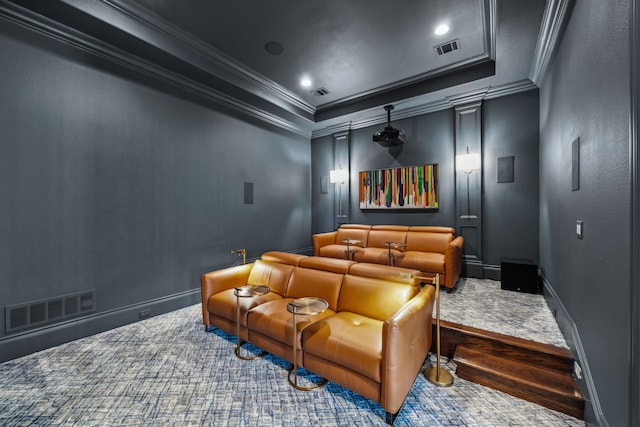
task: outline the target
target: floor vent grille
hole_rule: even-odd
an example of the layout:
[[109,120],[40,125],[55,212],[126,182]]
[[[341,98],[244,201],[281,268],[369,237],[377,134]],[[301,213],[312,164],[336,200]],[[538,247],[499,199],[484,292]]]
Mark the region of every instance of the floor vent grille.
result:
[[20,304],[6,306],[5,310],[6,314],[5,321],[5,332],[10,333],[29,329],[64,321],[65,320],[90,313],[96,311],[96,306],[95,289],[57,297]]

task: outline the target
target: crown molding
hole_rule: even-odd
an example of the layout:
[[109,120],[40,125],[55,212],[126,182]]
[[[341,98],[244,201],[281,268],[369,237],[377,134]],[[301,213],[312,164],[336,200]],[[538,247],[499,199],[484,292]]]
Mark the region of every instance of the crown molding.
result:
[[486,87],[481,89],[471,91],[460,94],[447,97],[447,99],[451,105],[455,108],[468,105],[474,103],[481,103],[484,98],[490,87]]
[[43,35],[114,63],[133,71],[189,91],[203,98],[269,124],[307,138],[311,136],[310,129],[300,126],[266,110],[255,107],[246,102],[238,100],[210,87],[187,78],[123,51],[113,46],[15,4],[2,1],[0,5],[0,17]]
[[322,104],[318,106],[318,111],[330,110],[346,103],[350,103],[382,93],[388,93],[416,83],[420,83],[424,81],[447,75],[459,70],[483,63],[491,59],[489,55],[485,53],[453,64],[416,75],[391,83],[383,85],[361,92],[329,102]]
[[524,79],[522,80],[494,87],[490,87],[487,91],[484,97],[485,100],[490,99],[497,98],[531,90],[538,89],[538,86],[528,79]]
[[530,80],[539,87],[545,76],[550,61],[560,39],[561,34],[567,21],[574,2],[574,0],[548,0],[545,9],[532,63],[532,67],[530,73]]
[[[484,88],[454,95],[449,96],[439,100],[400,110],[394,110],[394,120],[400,120],[414,117],[483,101],[483,100],[501,97],[532,90],[537,89],[536,85],[528,79],[493,87],[489,86]],[[338,128],[347,126],[351,129],[360,129],[386,123],[387,118],[386,114],[377,114],[361,120],[333,125],[325,128],[314,130],[311,137],[313,139],[329,135],[335,132]]]
[[[313,125],[310,120],[308,124],[289,121],[280,115],[238,99],[204,84],[162,67],[119,48],[6,0],[0,0],[0,17],[87,52],[149,77],[171,84],[217,104],[266,123],[307,138],[316,138],[340,132],[386,123],[386,115],[376,112],[363,120],[344,122],[311,131]],[[119,24],[119,30],[155,45],[152,40],[156,37],[169,44],[172,49],[186,49],[196,56],[197,63],[190,64],[237,86],[239,78],[246,84],[239,89],[246,90],[247,84],[254,87],[247,92],[273,103],[279,100],[275,105],[287,104],[304,111],[313,112],[314,108],[290,94],[284,89],[196,38],[187,34],[164,21],[130,0],[96,0],[98,12],[78,0],[59,0],[100,18],[101,14],[116,14],[124,23]],[[470,92],[455,95],[394,112],[394,119],[398,120],[436,112],[464,104],[503,96],[537,88],[530,79],[504,85],[484,88]],[[488,38],[490,47],[495,45],[495,26],[496,0],[483,0],[488,12],[487,23],[490,27]],[[549,0],[554,4],[545,10],[546,22],[558,22],[546,16],[551,14],[550,10],[567,12],[567,5],[574,0]],[[436,74],[446,73],[444,68],[389,85],[387,89],[400,87]],[[216,66],[225,73],[215,73]],[[495,53],[495,49],[491,48],[488,54]],[[211,69],[205,69],[207,64],[211,65]],[[479,61],[478,57],[469,62]],[[82,7],[91,9],[86,11]]]
[[242,88],[268,101],[276,103],[274,99],[278,99],[296,108],[304,111],[311,115],[315,114],[315,107],[301,99],[295,94],[232,58],[210,45],[171,24],[148,9],[130,0],[99,0],[122,14],[126,15],[130,18],[185,45],[209,62],[213,62],[222,67],[234,77],[233,81],[226,80],[233,84],[240,84]]

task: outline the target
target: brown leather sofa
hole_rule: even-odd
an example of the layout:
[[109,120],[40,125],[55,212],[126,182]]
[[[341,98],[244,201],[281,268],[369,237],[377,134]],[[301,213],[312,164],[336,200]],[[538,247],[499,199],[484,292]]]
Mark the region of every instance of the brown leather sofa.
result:
[[[462,252],[464,240],[462,236],[455,236],[455,230],[449,227],[427,226],[372,225],[356,224],[344,224],[336,231],[313,235],[314,255],[342,259],[352,259],[358,262],[389,264],[401,267],[420,270],[423,277],[435,277],[436,273],[440,275],[440,283],[450,290],[454,288],[462,270]],[[358,243],[343,243],[348,239]],[[392,243],[391,247],[386,246],[388,242]]]
[[231,334],[236,335],[236,299],[233,288],[249,284],[270,286],[270,293],[254,298],[240,298],[240,337],[272,354],[293,363],[293,326],[291,313],[287,311],[287,305],[295,299],[305,297],[318,297],[328,301],[328,309],[320,314],[296,317],[297,333],[297,363],[311,372],[345,387],[380,404],[385,411],[387,422],[392,425],[431,347],[432,317],[435,293],[434,287],[429,285],[421,288],[415,276],[421,273],[415,270],[337,259],[273,252],[269,252],[253,263],[228,268],[203,274],[201,280],[203,322],[207,330],[217,327]]

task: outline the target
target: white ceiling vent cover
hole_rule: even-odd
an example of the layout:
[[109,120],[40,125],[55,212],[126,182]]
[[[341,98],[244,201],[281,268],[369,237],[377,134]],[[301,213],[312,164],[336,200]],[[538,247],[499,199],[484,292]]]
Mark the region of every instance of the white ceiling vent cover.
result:
[[311,91],[311,93],[315,96],[323,96],[329,94],[329,92],[326,88],[322,87]]
[[457,40],[450,41],[446,43],[436,46],[434,48],[436,52],[439,56],[442,55],[452,52],[459,49],[460,45],[459,41],[456,39]]

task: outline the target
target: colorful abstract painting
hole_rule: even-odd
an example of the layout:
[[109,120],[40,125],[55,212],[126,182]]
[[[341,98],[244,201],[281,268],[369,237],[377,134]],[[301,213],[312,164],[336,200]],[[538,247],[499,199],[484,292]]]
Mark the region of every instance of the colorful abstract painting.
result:
[[359,209],[438,209],[438,163],[426,165],[367,171],[359,172]]

